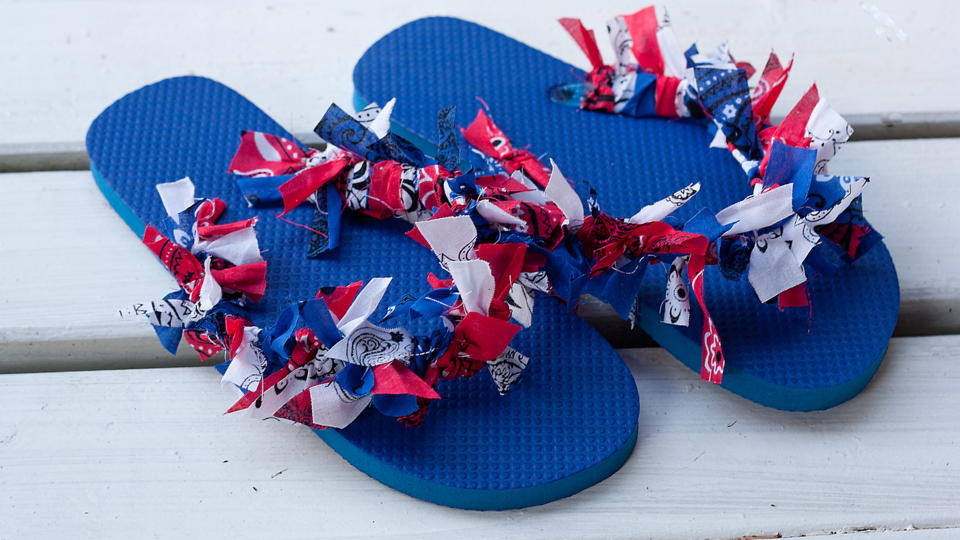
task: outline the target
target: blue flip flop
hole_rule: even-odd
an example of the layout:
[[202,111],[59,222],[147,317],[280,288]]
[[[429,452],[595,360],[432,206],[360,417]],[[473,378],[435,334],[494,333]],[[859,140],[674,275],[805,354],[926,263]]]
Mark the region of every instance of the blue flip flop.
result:
[[[430,152],[432,147],[430,113],[441,106],[454,105],[460,110],[474,110],[480,98],[516,146],[543,153],[562,165],[567,176],[586,183],[597,192],[602,210],[612,216],[631,217],[642,205],[697,181],[703,184],[696,201],[675,212],[680,223],[702,207],[714,214],[752,194],[737,161],[727,151],[708,147],[712,137],[701,122],[598,114],[555,103],[549,92],[560,82],[585,80],[585,72],[490,29],[456,18],[436,17],[409,22],[380,39],[366,51],[354,69],[356,107],[396,97],[403,106],[393,117],[393,130]],[[824,268],[836,266],[835,274],[808,281],[810,308],[780,310],[776,304],[761,304],[747,279],[725,279],[718,266],[708,266],[704,275],[706,302],[722,337],[726,366],[722,386],[746,398],[774,408],[797,411],[826,409],[851,398],[862,390],[880,366],[896,322],[899,306],[899,288],[895,269],[885,245],[879,243],[852,264],[841,264],[840,255],[828,249],[817,250]],[[667,267],[649,269],[638,298],[639,326],[693,371],[701,371],[702,312],[693,309],[688,327],[660,323]]]
[[[408,427],[369,409],[345,429],[317,429],[317,434],[351,464],[382,483],[420,499],[459,508],[488,510],[516,508],[541,504],[576,493],[612,475],[629,456],[636,442],[639,401],[633,378],[616,353],[597,333],[558,302],[539,301],[533,326],[519,333],[511,345],[532,359],[519,385],[503,397],[488,376],[441,381],[438,390],[443,399],[435,401],[421,427]],[[313,298],[319,287],[341,285],[386,274],[393,276],[392,294],[415,293],[425,288],[424,274],[438,270],[436,257],[403,235],[410,226],[395,220],[377,221],[358,215],[343,215],[339,248],[313,260],[305,256],[312,232],[275,220],[276,209],[250,209],[237,186],[237,177],[226,172],[242,130],[262,131],[296,141],[288,132],[239,94],[210,79],[183,76],[148,85],[121,98],[95,118],[85,139],[93,176],[103,195],[134,232],[140,236],[148,224],[160,224],[168,218],[155,187],[189,175],[195,184],[198,196],[222,198],[227,207],[222,221],[237,221],[255,217],[258,242],[268,263],[265,296],[245,314],[254,325],[268,327],[289,303]],[[313,213],[301,206],[287,215],[291,221],[309,223]]]

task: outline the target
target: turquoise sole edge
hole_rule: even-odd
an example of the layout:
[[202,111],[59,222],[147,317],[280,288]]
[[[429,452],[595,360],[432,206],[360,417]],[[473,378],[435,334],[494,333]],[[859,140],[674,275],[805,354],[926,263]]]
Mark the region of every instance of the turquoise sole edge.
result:
[[[534,487],[498,490],[475,490],[451,487],[428,481],[406,473],[375,459],[350,442],[335,429],[315,430],[316,435],[354,467],[387,486],[413,497],[436,504],[467,510],[510,510],[545,504],[572,495],[601,482],[621,468],[633,451],[638,437],[638,426],[635,426],[631,437],[612,454],[597,464],[560,480]],[[92,161],[90,167],[95,183],[110,205],[130,228],[140,237],[146,226],[106,182]]]
[[[849,400],[865,388],[881,365],[886,353],[886,348],[866,372],[840,385],[811,389],[776,385],[733,367],[729,367],[724,374],[722,387],[740,396],[765,406],[781,410],[802,412],[827,409]],[[641,308],[640,328],[682,363],[696,373],[700,370],[700,350],[696,345],[671,326],[659,323],[659,315],[648,308]],[[434,155],[437,146],[396,122],[391,122],[391,131],[413,143],[428,155]],[[352,103],[358,112],[370,103],[355,90]]]

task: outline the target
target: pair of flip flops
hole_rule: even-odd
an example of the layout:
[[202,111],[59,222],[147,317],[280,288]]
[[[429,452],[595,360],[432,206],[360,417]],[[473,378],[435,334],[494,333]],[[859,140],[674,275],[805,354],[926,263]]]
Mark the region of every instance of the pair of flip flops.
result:
[[[293,136],[239,94],[207,78],[181,77],[146,86],[116,101],[93,122],[86,140],[93,175],[109,202],[136,233],[157,232],[147,242],[167,265],[184,253],[159,239],[175,237],[176,225],[167,227],[165,236],[147,225],[169,223],[175,215],[157,194],[157,186],[190,176],[199,196],[221,198],[203,203],[218,210],[215,220],[200,221],[197,207],[189,207],[189,242],[211,245],[217,222],[255,225],[259,253],[240,257],[250,271],[217,281],[249,303],[249,309],[219,317],[240,329],[236,343],[210,343],[208,352],[250,350],[250,342],[269,348],[265,336],[244,338],[244,328],[267,328],[286,365],[271,366],[287,385],[303,366],[290,359],[308,338],[290,339],[296,329],[342,324],[364,291],[344,286],[362,280],[371,288],[382,274],[392,276],[391,291],[416,294],[425,288],[427,272],[443,273],[435,255],[407,238],[409,223],[335,212],[340,197],[322,200],[332,189],[311,192],[313,204],[296,205],[277,221],[278,208],[250,202],[257,189],[228,171],[242,132],[271,134],[278,139],[252,141],[255,146],[274,142],[304,152]],[[636,441],[639,400],[633,379],[613,349],[565,305],[538,293],[532,324],[514,336],[509,347],[525,356],[522,382],[503,396],[489,376],[441,380],[419,428],[395,420],[416,416],[410,402],[372,394],[382,414],[353,407],[343,429],[316,429],[317,434],[354,466],[390,487],[431,502],[469,509],[508,509],[541,504],[573,494],[606,478],[626,461]],[[475,110],[478,95],[513,144],[548,154],[571,177],[595,192],[603,215],[631,216],[642,206],[699,180],[698,206],[712,215],[748,197],[754,191],[729,151],[708,148],[711,136],[700,122],[593,113],[556,103],[557,84],[587,80],[588,74],[491,30],[454,18],[427,18],[399,27],[369,48],[354,70],[357,109],[398,98],[390,129],[399,135],[384,155],[416,154],[401,141],[410,140],[429,156],[444,153],[435,140],[437,111],[452,105],[459,111]],[[788,411],[829,408],[858,394],[879,367],[898,314],[899,296],[895,269],[882,242],[854,262],[806,283],[807,307],[797,309],[759,302],[751,282],[724,278],[722,265],[707,265],[699,279],[714,328],[723,338],[722,387],[764,405]],[[637,302],[628,304],[637,323],[681,362],[702,373],[705,319],[702,310],[690,309],[686,326],[661,323],[665,284],[671,264],[648,266],[645,279],[632,286]],[[172,300],[208,302],[212,292],[182,273],[177,278],[193,285]],[[264,378],[240,401],[240,410],[266,398]],[[697,211],[689,204],[674,212],[675,223],[688,223]],[[358,324],[389,315],[373,301]],[[322,323],[281,326],[278,317],[283,315]],[[288,406],[277,417],[297,420],[310,415]],[[320,332],[312,350],[337,346]],[[320,257],[306,258],[310,242],[323,244]],[[207,265],[191,277],[230,270]],[[187,331],[195,348],[208,334]],[[719,117],[714,123],[729,142],[732,138]],[[410,323],[410,335],[424,328],[423,319]],[[328,218],[316,222],[321,202]],[[333,117],[319,133],[332,133]],[[351,135],[340,133],[336,141],[346,144]],[[444,281],[435,290],[454,290]],[[280,393],[275,379],[268,389]]]

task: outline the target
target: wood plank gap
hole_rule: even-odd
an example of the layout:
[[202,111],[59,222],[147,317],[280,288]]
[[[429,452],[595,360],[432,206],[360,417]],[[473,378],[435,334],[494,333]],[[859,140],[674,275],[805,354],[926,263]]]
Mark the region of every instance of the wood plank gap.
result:
[[[855,130],[850,142],[863,141],[921,139],[960,137],[960,112],[934,112],[928,113],[853,114],[846,116]],[[0,144],[0,173],[11,172],[26,172],[84,170],[90,168],[83,141],[73,142]],[[317,136],[311,132],[295,134],[298,139],[306,141],[307,146],[316,147]],[[783,119],[774,118],[774,124]]]

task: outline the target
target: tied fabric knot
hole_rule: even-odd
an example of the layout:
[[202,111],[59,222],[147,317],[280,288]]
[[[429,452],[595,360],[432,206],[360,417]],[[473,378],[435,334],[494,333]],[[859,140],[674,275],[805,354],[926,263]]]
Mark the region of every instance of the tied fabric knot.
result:
[[515,148],[500,128],[480,109],[472,122],[461,131],[467,142],[485,155],[497,160],[506,171],[509,176],[519,170],[541,188],[545,188],[549,181],[549,175],[545,167],[531,152],[521,149]]
[[686,61],[677,44],[667,17],[660,22],[653,7],[648,7],[629,15],[620,15],[606,22],[609,35],[617,60],[613,65],[604,64],[593,31],[585,28],[579,19],[563,18],[558,21],[585,54],[592,66],[582,85],[560,85],[553,88],[554,101],[569,102],[568,96],[580,96],[579,109],[634,116],[657,116],[671,118],[697,115],[696,107],[692,112],[688,103],[694,101],[686,75]]
[[[453,127],[453,108],[442,109],[438,118],[442,144],[438,163],[429,163],[425,156],[408,141],[387,131],[394,99],[382,109],[373,106],[361,112],[358,120],[332,104],[314,130],[324,139],[319,150],[303,150],[300,144],[282,137],[245,131],[229,171],[245,177],[237,180],[241,190],[258,205],[283,204],[278,218],[309,230],[314,234],[307,257],[315,257],[338,246],[342,210],[346,208],[380,219],[398,217],[413,222],[423,218],[443,203],[445,180],[453,176],[450,167],[456,167],[459,153]],[[283,217],[308,201],[317,207],[310,225],[290,221]],[[278,144],[299,148],[305,156],[296,161],[274,148]],[[272,178],[262,185],[251,174]],[[248,165],[242,169],[237,163]]]
[[[590,271],[594,279],[615,268],[616,264],[625,258],[642,261],[643,256],[682,258],[689,264],[670,266],[677,271],[675,276],[668,272],[666,303],[672,292],[682,285],[681,271],[686,268],[687,276],[704,316],[702,332],[700,376],[702,380],[718,384],[722,382],[725,364],[720,337],[705,302],[703,272],[708,261],[716,263],[715,255],[711,249],[711,240],[703,234],[678,230],[664,222],[633,223],[598,213],[587,218],[578,236],[595,261]],[[684,324],[690,318],[678,316],[670,324]]]
[[239,176],[256,177],[277,176],[294,174],[308,167],[317,165],[328,156],[324,151],[313,149],[304,149],[299,142],[275,135],[254,131],[242,130],[240,136],[240,143],[229,165],[228,172]]
[[[237,176],[237,186],[251,207],[264,207],[282,204],[283,210],[278,214],[278,218],[311,231],[314,236],[308,255],[314,257],[338,246],[341,204],[333,184],[354,161],[350,155],[322,140],[318,149],[306,148],[298,141],[284,137],[255,131],[242,131],[240,143],[228,167],[228,172]],[[310,225],[290,221],[283,217],[306,200],[315,201],[317,207]]]
[[[737,160],[753,189],[751,196],[717,213],[714,221],[727,228],[717,239],[711,233],[707,255],[689,255],[686,264],[673,257],[670,271],[676,291],[683,283],[676,278],[685,266],[695,292],[702,280],[700,266],[719,262],[723,275],[734,280],[745,274],[761,302],[776,300],[780,308],[810,306],[811,298],[807,274],[829,276],[833,270],[820,250],[825,246],[837,249],[848,263],[860,256],[882,238],[863,217],[861,194],[869,179],[827,174],[828,163],[853,131],[812,85],[779,125],[772,125],[769,116],[788,79],[795,59],[784,64],[773,51],[758,74],[749,63],[736,61],[725,44],[703,53],[695,45],[681,52],[666,14],[659,20],[652,6],[632,14],[614,17],[606,25],[617,61],[604,65],[594,34],[575,19],[559,20],[587,57],[591,67],[584,83],[555,86],[551,91],[552,100],[586,109],[635,116],[686,116],[706,119],[713,138],[710,147],[726,149]],[[609,279],[609,270],[630,271],[624,262],[647,249],[648,238],[639,228],[596,213],[580,233],[580,241],[593,261],[592,280],[607,284],[603,290],[620,290],[627,281]],[[664,315],[666,321],[683,320],[684,303],[676,299],[670,308],[680,316]],[[703,350],[714,348],[715,327],[704,332]],[[704,363],[704,373],[716,374],[716,366]]]
[[[724,44],[712,53],[701,54],[695,45],[685,51],[681,49],[666,11],[660,19],[652,5],[628,15],[619,15],[607,21],[608,34],[616,59],[613,65],[604,64],[592,30],[587,30],[579,19],[563,18],[560,22],[589,60],[591,67],[583,83],[556,85],[551,90],[551,98],[558,103],[576,105],[581,109],[640,117],[702,117],[704,113],[703,100],[716,110],[709,95],[709,88],[716,75],[723,73],[728,77],[751,78],[756,70],[748,63],[735,61]],[[736,132],[718,124],[724,136],[736,141],[745,130],[747,121],[755,122],[757,130],[766,128],[769,114],[786,81],[792,66],[792,60],[785,68],[775,53],[771,53],[756,85],[749,92],[745,84],[734,92],[730,91],[732,79],[725,84],[722,98],[724,111],[739,108],[745,100],[753,102],[753,117],[746,117]]]
[[157,190],[171,220],[165,228],[170,231],[169,236],[152,225],[146,225],[142,240],[174,277],[181,289],[158,302],[151,302],[152,312],[144,312],[168,350],[175,351],[182,336],[205,360],[222,351],[239,347],[234,319],[243,319],[246,302],[258,302],[265,293],[267,264],[261,257],[254,229],[258,220],[254,218],[231,223],[216,223],[226,210],[226,204],[218,198],[196,200],[193,196],[195,189],[189,177],[174,182],[158,185]]
[[390,282],[389,278],[374,278],[365,286],[358,281],[347,286],[322,288],[313,300],[291,304],[279,317],[274,328],[262,330],[261,335],[275,336],[261,341],[267,354],[282,353],[286,360],[272,368],[272,372],[235,403],[227,412],[241,412],[255,418],[280,418],[318,428],[347,427],[370,405],[387,415],[402,418],[416,411],[420,400],[441,399],[432,386],[411,369],[415,349],[412,336],[402,329],[382,329],[366,321],[374,312]]

